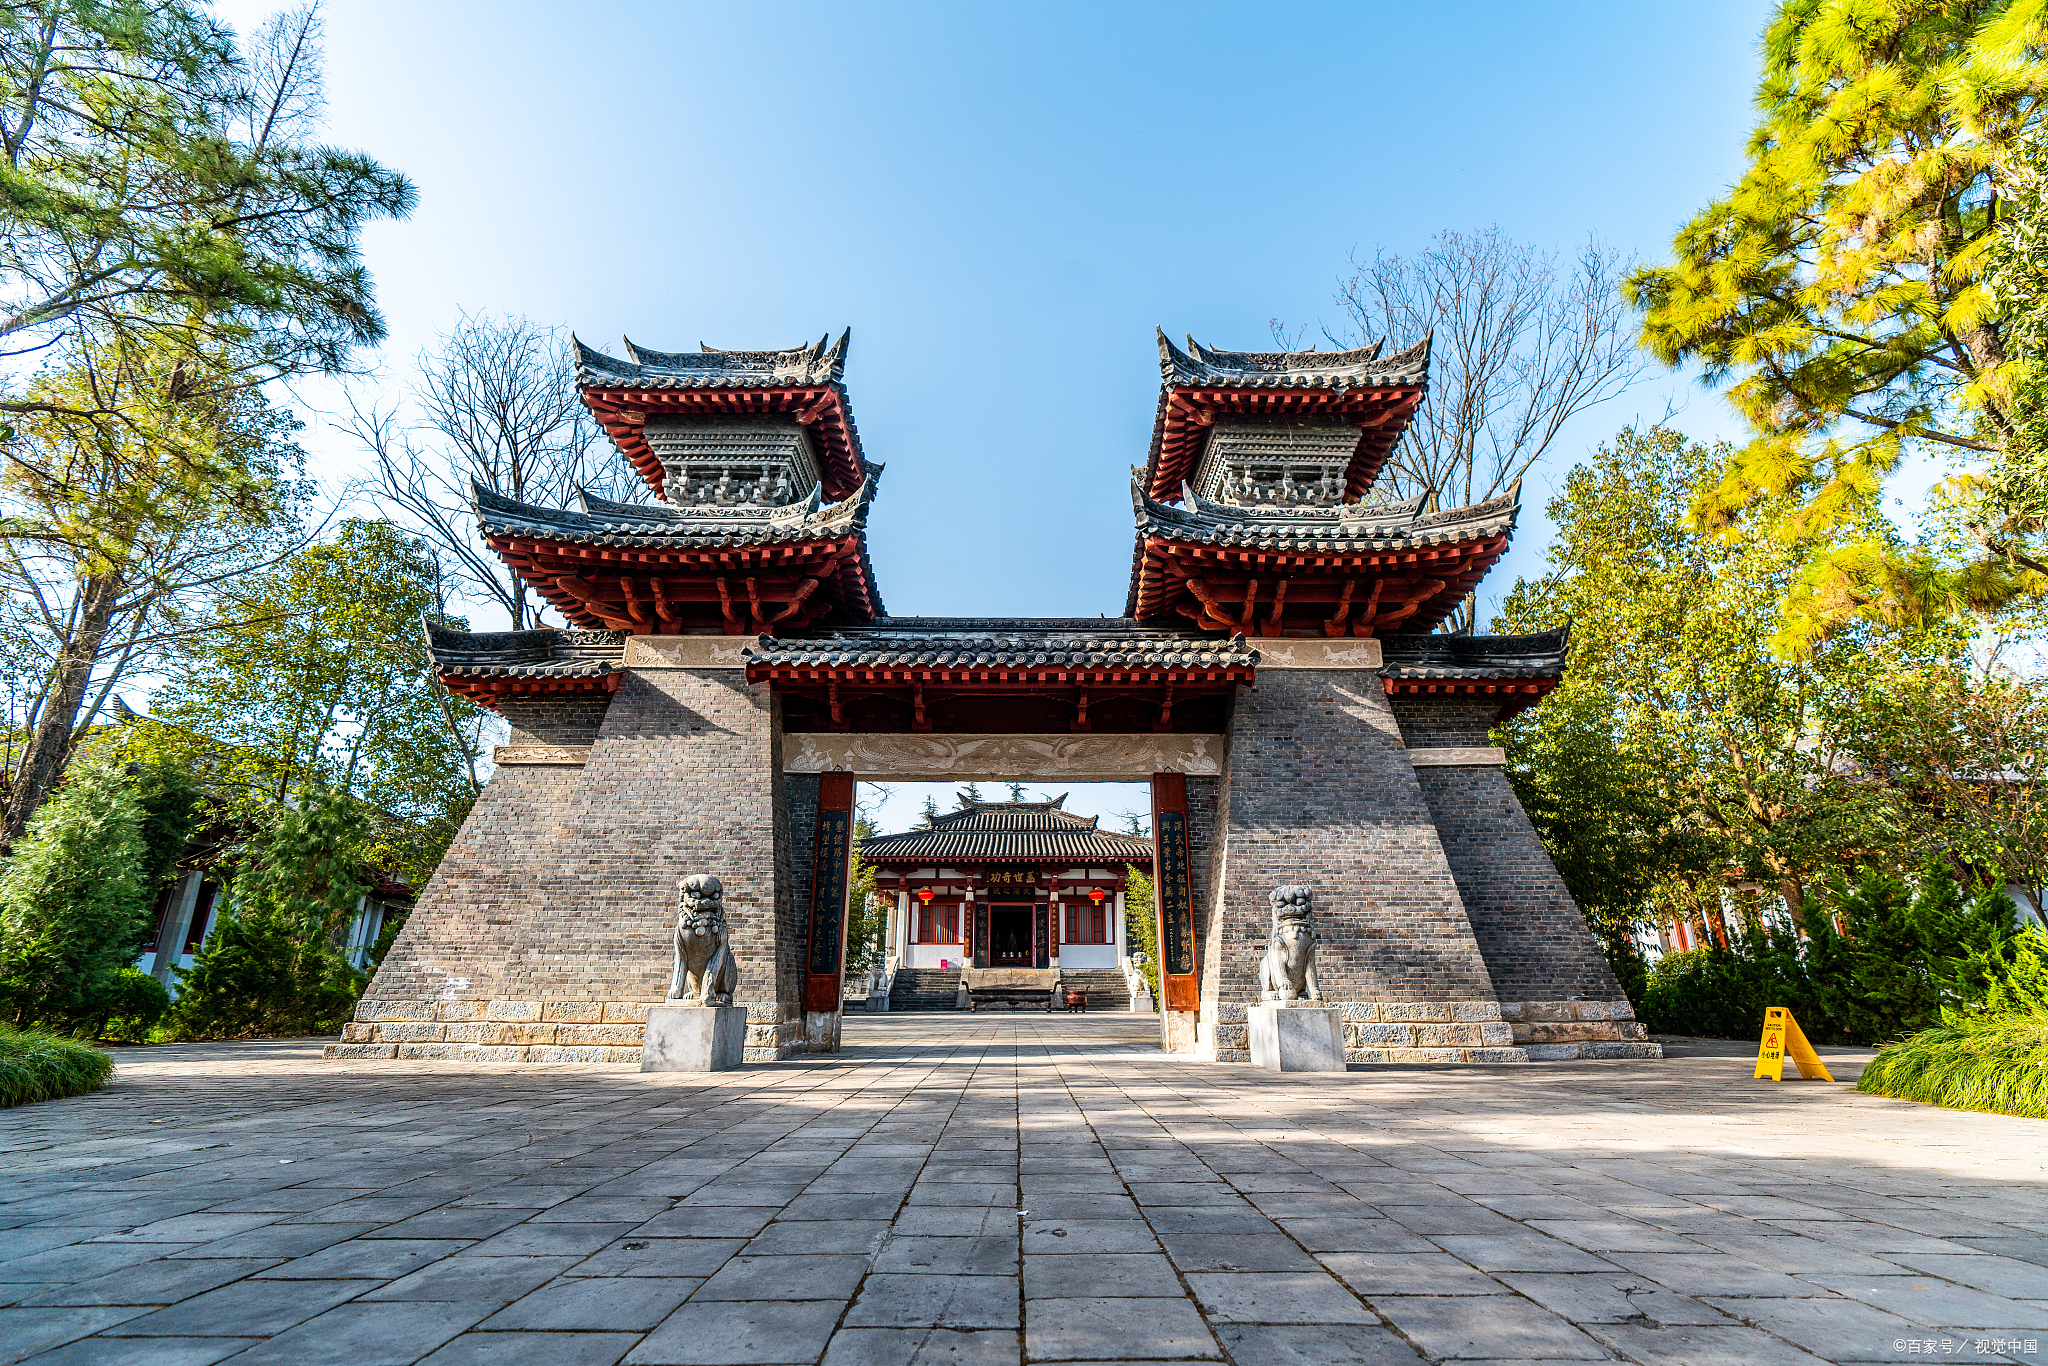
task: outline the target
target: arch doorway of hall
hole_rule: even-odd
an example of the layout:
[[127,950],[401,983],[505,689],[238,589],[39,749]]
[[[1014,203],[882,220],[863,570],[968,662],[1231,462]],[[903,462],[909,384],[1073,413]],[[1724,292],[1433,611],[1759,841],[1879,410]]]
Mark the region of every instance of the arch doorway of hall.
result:
[[991,967],[1032,967],[1035,963],[1035,947],[1033,929],[1034,903],[993,903],[989,912],[989,939],[988,962]]

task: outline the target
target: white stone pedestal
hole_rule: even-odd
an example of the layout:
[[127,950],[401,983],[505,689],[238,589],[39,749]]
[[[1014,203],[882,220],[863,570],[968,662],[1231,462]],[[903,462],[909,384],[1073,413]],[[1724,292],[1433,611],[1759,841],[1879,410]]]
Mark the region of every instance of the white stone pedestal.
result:
[[640,1071],[645,1072],[668,1071],[701,1072],[736,1069],[742,1065],[747,1031],[746,1007],[663,1005],[651,1008],[647,1019]]
[[1342,1027],[1338,1009],[1313,1005],[1264,1004],[1247,1008],[1249,1047],[1252,1064],[1266,1069],[1287,1072],[1346,1071]]

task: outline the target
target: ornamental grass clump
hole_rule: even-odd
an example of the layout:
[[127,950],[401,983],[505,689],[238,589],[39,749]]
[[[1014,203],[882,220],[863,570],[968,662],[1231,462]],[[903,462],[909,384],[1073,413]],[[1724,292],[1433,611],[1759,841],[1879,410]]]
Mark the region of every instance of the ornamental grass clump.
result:
[[102,1051],[83,1043],[32,1030],[19,1031],[0,1024],[0,1108],[83,1094],[105,1085],[113,1070],[113,1061]]
[[2048,1015],[2023,1014],[1963,1019],[1915,1034],[1883,1050],[1866,1069],[1858,1083],[1859,1091],[1958,1109],[2048,1119]]
[[1970,966],[1988,971],[1988,983],[1981,1003],[1961,1008],[1943,1008],[1941,1025],[1914,1034],[1885,1048],[1867,1067],[1857,1085],[1865,1092],[1962,1109],[2048,1119],[2048,934],[2036,927],[2011,939]]

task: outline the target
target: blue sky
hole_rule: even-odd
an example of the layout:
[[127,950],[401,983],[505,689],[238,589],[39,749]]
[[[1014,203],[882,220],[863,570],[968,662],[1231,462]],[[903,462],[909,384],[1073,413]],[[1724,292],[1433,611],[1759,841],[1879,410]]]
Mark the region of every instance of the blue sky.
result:
[[[889,465],[869,532],[885,601],[894,614],[1093,615],[1121,612],[1131,551],[1127,467],[1144,460],[1158,385],[1153,325],[1221,347],[1266,346],[1268,318],[1336,322],[1332,291],[1351,253],[1420,248],[1434,230],[1498,223],[1515,236],[1568,250],[1592,233],[1631,253],[1658,254],[1677,225],[1738,173],[1765,4],[1164,4],[550,4],[335,0],[328,17],[331,136],[413,176],[422,199],[413,219],[372,227],[365,248],[391,328],[378,383],[402,385],[417,351],[465,310],[523,313],[613,349],[621,332],[655,348],[788,346],[852,325],[849,388],[867,455]],[[1541,563],[1548,489],[1576,455],[1632,417],[1658,418],[1676,395],[1680,427],[1704,437],[1735,430],[1720,401],[1680,378],[1660,376],[1578,423],[1527,492],[1522,530],[1488,597]],[[318,415],[331,393],[303,390],[319,472],[338,481],[356,461]],[[247,29],[267,7],[234,3],[221,11]]]

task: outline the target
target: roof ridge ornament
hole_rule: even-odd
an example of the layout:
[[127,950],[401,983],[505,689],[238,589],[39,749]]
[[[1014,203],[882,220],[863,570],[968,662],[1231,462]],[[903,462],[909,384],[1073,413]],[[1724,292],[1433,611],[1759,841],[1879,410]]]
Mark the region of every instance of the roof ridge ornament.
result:
[[714,348],[700,341],[697,352],[662,351],[621,338],[628,359],[615,358],[583,343],[573,333],[571,338],[580,382],[586,385],[625,382],[628,387],[636,380],[684,377],[705,380],[727,387],[769,387],[794,384],[803,386],[841,383],[851,335],[848,327],[834,343],[828,331],[816,342],[788,348],[757,350]]
[[1386,340],[1344,351],[1258,352],[1232,352],[1203,347],[1190,336],[1188,352],[1173,344],[1161,328],[1155,327],[1163,380],[1168,387],[1222,383],[1231,387],[1346,389],[1355,385],[1368,387],[1426,385],[1432,334],[1390,356],[1383,355]]

